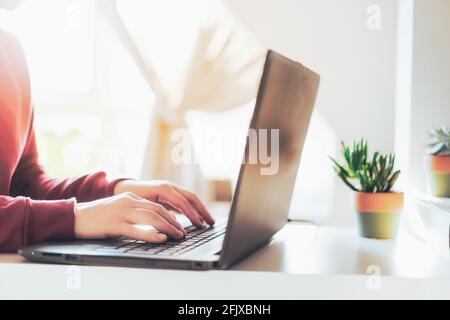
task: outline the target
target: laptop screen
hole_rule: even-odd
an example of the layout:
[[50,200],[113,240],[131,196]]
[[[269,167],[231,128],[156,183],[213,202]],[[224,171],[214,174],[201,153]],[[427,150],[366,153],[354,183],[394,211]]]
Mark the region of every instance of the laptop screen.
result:
[[249,130],[245,152],[234,196],[221,258],[221,267],[227,267],[249,254],[264,244],[278,231],[283,227],[287,220],[290,203],[295,183],[300,159],[319,85],[319,76],[302,65],[272,51],[268,51],[254,112]]

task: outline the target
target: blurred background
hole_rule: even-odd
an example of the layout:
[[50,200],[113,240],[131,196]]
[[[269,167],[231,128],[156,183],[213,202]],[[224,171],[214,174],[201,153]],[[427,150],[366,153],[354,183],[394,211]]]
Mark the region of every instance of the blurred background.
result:
[[[322,81],[315,112],[307,139],[290,213],[292,218],[334,225],[348,225],[352,223],[347,189],[335,178],[328,157],[337,155],[340,140],[350,141],[362,137],[367,138],[372,151],[397,152],[398,166],[404,172],[398,188],[407,191],[424,190],[423,161],[428,129],[450,123],[450,2],[446,0],[201,0],[27,0],[16,12],[0,12],[0,27],[16,34],[24,46],[29,64],[36,115],[36,126],[41,161],[53,177],[73,176],[104,169],[112,176],[170,179],[194,189],[213,200],[219,198],[221,188],[236,181],[245,137],[251,116],[266,49],[271,48],[301,62],[321,75]],[[177,166],[170,161],[172,132],[180,127],[191,133],[194,165]]]

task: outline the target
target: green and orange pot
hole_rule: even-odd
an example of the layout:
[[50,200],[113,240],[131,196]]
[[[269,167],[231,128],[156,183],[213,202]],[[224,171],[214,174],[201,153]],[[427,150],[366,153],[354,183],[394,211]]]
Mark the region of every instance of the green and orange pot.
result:
[[356,192],[352,194],[356,221],[357,229],[362,237],[378,239],[391,239],[396,237],[398,230],[400,219],[400,215],[403,208],[404,200],[404,194],[399,192],[373,193]]
[[450,156],[444,155],[429,155],[427,158],[427,182],[428,192],[432,195],[438,197],[443,197],[450,198]]

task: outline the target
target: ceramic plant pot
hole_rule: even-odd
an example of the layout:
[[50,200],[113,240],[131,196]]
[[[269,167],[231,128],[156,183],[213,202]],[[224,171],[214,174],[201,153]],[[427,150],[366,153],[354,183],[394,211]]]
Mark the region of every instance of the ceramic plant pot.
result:
[[443,197],[450,198],[450,156],[431,155],[427,157],[427,182],[428,192],[432,195],[438,197]]
[[359,233],[362,237],[380,239],[388,239],[395,238],[397,234],[400,218],[400,214],[403,207],[404,199],[404,194],[395,192],[381,193],[368,193],[358,192],[353,194],[354,206],[356,219],[356,223]]

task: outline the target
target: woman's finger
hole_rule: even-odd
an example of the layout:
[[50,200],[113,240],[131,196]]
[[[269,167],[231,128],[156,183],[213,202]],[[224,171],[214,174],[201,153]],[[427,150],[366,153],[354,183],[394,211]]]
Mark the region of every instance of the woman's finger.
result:
[[215,221],[212,215],[207,209],[206,207],[200,199],[196,194],[188,190],[179,187],[175,187],[182,195],[188,199],[188,201],[194,205],[199,213],[206,221],[209,225],[214,225]]
[[133,208],[127,216],[127,220],[129,223],[141,225],[151,225],[160,232],[170,236],[171,237],[177,239],[182,239],[185,234],[181,231],[175,227],[162,217],[156,212],[151,210],[145,209],[137,209]]
[[181,231],[184,232],[184,230],[180,223],[176,220],[172,214],[161,205],[157,203],[152,202],[142,198],[135,198],[137,199],[132,199],[132,203],[134,208],[141,209],[145,209],[155,211],[159,214],[165,219],[172,225]]
[[159,197],[160,200],[167,202],[172,206],[182,213],[186,215],[193,224],[198,227],[203,227],[202,220],[198,212],[193,208],[188,200],[180,193],[174,188],[171,188],[170,191],[162,193]]
[[121,235],[127,238],[143,241],[151,243],[162,243],[166,241],[167,241],[167,236],[164,234],[157,232],[147,231],[139,229],[136,227],[130,224],[124,224],[122,228],[121,229]]

